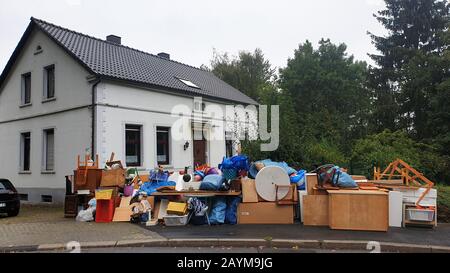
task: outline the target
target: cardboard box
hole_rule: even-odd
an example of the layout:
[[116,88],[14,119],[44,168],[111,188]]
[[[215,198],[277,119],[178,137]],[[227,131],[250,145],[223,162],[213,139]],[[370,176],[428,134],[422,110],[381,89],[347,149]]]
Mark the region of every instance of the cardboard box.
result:
[[238,224],[294,224],[294,209],[292,205],[278,205],[274,202],[260,202],[256,203],[240,203],[238,209]]
[[329,219],[329,212],[328,195],[303,195],[302,213],[303,217],[303,222],[305,226],[328,226]]
[[242,194],[243,198],[242,202],[245,203],[255,203],[259,202],[259,198],[260,199],[256,191],[255,180],[253,179],[243,179],[241,184],[242,190]]
[[167,214],[173,215],[177,215],[181,216],[186,215],[187,211],[187,203],[173,202],[169,202],[168,206],[167,207]]

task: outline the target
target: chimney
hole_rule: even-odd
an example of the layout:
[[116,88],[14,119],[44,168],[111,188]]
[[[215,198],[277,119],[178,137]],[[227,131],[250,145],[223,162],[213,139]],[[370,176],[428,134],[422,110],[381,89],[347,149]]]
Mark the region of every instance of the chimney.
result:
[[157,56],[164,59],[170,60],[170,54],[162,52],[160,53],[158,53]]
[[121,43],[121,37],[114,35],[109,35],[106,37],[106,41],[108,41],[108,42],[120,45]]

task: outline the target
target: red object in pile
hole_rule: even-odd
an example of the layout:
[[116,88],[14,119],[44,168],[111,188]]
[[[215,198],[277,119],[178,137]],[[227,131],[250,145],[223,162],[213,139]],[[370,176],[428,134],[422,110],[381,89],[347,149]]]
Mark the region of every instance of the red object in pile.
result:
[[112,222],[114,216],[115,208],[115,198],[113,198],[109,200],[97,200],[96,211],[96,215],[95,222],[103,223]]

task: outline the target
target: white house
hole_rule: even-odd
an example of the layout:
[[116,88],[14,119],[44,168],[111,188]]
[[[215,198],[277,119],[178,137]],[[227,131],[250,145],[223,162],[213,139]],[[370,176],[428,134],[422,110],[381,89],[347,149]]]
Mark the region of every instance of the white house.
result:
[[[229,134],[222,122],[228,119],[225,110],[227,105],[256,105],[255,101],[217,78],[210,72],[174,61],[165,53],[154,55],[121,45],[121,37],[111,35],[105,40],[95,38],[36,19],[32,17],[29,25],[0,77],[0,177],[9,179],[16,185],[24,201],[62,203],[65,192],[65,175],[72,174],[76,166],[76,155],[83,155],[88,151],[99,155],[102,167],[112,151],[127,166],[151,169],[160,164],[168,168],[179,169],[196,164],[206,163],[216,167],[225,155],[233,152],[231,142],[224,137],[209,139],[214,135],[224,136]],[[190,126],[183,138],[175,137],[174,125],[182,118]],[[193,140],[194,132],[199,125],[204,130],[204,138]],[[223,110],[213,115],[194,116],[215,108]],[[179,107],[184,114],[172,115],[173,106]],[[251,115],[257,112],[248,111]]]

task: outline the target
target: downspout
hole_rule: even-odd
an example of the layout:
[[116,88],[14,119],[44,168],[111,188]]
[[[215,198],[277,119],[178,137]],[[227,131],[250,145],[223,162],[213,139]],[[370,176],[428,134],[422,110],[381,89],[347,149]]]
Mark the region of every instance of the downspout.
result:
[[96,101],[97,87],[101,80],[99,77],[98,79],[96,79],[92,86],[92,100],[91,104],[92,114],[91,112],[92,116],[91,122],[92,120],[91,129],[91,156],[93,160],[95,157],[95,141],[96,121],[96,105],[97,105]]

